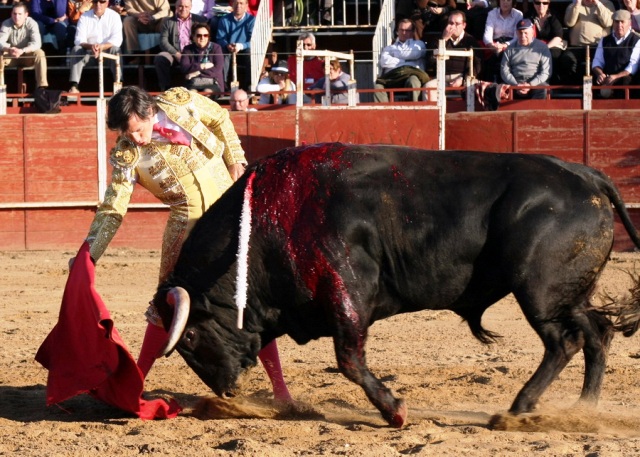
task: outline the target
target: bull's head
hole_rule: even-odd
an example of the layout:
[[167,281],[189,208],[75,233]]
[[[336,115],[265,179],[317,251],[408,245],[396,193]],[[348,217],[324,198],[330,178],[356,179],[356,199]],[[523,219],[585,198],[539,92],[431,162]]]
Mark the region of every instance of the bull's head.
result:
[[[165,304],[161,297],[155,297],[162,303],[161,307],[166,311],[168,307],[173,309],[168,332],[169,336],[168,342],[161,355],[169,355],[175,348],[205,384],[213,390],[216,395],[225,397],[234,395],[238,377],[248,368],[256,364],[256,358],[260,348],[260,339],[258,334],[237,329],[232,310],[216,308],[219,313],[214,315],[207,306],[191,306],[191,299],[186,290],[180,287],[175,287],[167,292]],[[169,316],[158,307],[164,319]],[[226,310],[228,315],[223,314]],[[165,324],[169,319],[165,319]]]

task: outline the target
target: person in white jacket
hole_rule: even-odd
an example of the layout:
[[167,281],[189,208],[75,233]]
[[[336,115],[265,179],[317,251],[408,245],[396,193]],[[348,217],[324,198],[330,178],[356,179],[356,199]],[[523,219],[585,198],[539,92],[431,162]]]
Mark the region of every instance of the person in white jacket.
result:
[[[396,30],[397,40],[392,44],[384,48],[380,56],[379,62],[383,74],[376,80],[374,89],[402,88],[411,88],[418,89],[425,86],[430,79],[425,70],[426,45],[423,41],[413,39],[414,33],[414,23],[409,19],[403,19],[398,22]],[[379,102],[389,102],[388,93],[379,89],[374,95],[374,101]],[[411,92],[414,103],[419,100],[421,91],[415,90]]]
[[289,71],[287,61],[281,60],[270,69],[269,76],[260,80],[256,88],[257,92],[261,94],[258,104],[296,104],[296,87],[289,77]]

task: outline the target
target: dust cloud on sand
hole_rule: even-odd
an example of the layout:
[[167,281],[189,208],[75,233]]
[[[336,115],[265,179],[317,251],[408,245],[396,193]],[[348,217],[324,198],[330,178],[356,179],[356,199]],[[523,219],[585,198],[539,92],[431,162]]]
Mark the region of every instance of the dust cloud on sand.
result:
[[[542,346],[510,296],[487,311],[482,324],[503,336],[498,343],[486,347],[473,339],[465,324],[453,313],[441,311],[398,316],[375,324],[370,330],[366,356],[371,369],[408,407],[408,424],[401,430],[389,428],[359,388],[337,372],[332,343],[328,338],[301,347],[285,336],[278,341],[286,378],[299,407],[290,410],[272,400],[270,385],[261,367],[254,368],[243,378],[242,395],[229,402],[216,398],[176,354],[158,361],[148,377],[146,388],[148,397],[174,397],[185,409],[177,419],[162,421],[140,421],[84,395],[51,407],[45,407],[46,371],[33,360],[37,349],[56,321],[67,273],[67,262],[76,252],[0,252],[0,408],[0,455],[53,456],[215,455],[270,456],[330,455],[369,456],[431,455],[444,456],[631,456],[640,454],[640,334],[628,339],[617,334],[612,344],[600,404],[594,411],[576,405],[582,383],[583,358],[576,356],[543,397],[537,411],[517,418],[506,413],[516,394],[537,367],[542,355]],[[145,327],[143,312],[154,291],[160,255],[155,251],[110,249],[97,266],[97,286],[124,341],[137,358]],[[625,293],[630,286],[628,274],[640,260],[640,254],[615,254],[599,284],[613,295]]]

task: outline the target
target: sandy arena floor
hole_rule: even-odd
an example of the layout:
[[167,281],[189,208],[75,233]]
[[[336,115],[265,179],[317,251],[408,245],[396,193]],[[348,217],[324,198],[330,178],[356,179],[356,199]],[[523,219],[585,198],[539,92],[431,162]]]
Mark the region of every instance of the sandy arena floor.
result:
[[[319,412],[318,417],[296,418],[278,416],[264,371],[258,366],[245,377],[242,404],[254,417],[199,420],[190,413],[199,400],[211,394],[176,353],[156,363],[147,380],[146,390],[152,395],[173,396],[187,408],[177,419],[162,421],[140,421],[83,395],[54,407],[45,407],[46,370],[34,361],[35,352],[56,321],[67,274],[67,262],[76,252],[49,252],[0,252],[0,289],[4,298],[0,303],[0,455],[41,456],[199,455],[282,456],[315,455],[386,456],[404,455],[471,456],[640,456],[640,334],[628,339],[618,334],[613,342],[600,406],[594,411],[571,410],[582,385],[583,359],[578,355],[547,392],[536,414],[507,422],[507,431],[490,430],[488,423],[493,414],[504,413],[541,358],[542,346],[511,297],[502,301],[485,313],[484,326],[504,336],[498,344],[484,346],[475,340],[460,319],[451,312],[425,312],[393,318],[374,324],[368,344],[368,363],[373,372],[408,403],[409,425],[399,430],[388,427],[360,389],[337,372],[331,341],[326,339],[300,347],[286,337],[279,340],[286,379],[295,398]],[[97,266],[97,286],[121,335],[137,358],[145,326],[143,313],[154,289],[159,261],[159,252],[110,249]],[[615,254],[599,284],[612,294],[623,294],[631,285],[623,269],[633,269],[640,259],[640,254]]]

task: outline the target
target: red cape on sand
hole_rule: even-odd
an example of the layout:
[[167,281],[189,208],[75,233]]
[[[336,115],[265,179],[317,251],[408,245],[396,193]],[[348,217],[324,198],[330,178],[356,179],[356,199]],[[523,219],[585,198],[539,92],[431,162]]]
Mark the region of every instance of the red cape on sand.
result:
[[49,370],[47,385],[47,405],[57,404],[79,394],[88,393],[110,405],[135,414],[142,419],[173,418],[182,410],[174,399],[169,403],[162,399],[148,401],[141,398],[143,390],[144,379],[136,363],[120,337],[101,298],[95,289],[95,268],[90,258],[88,243],[84,242],[71,269],[64,293],[58,322],[42,344],[36,355],[36,360]]

